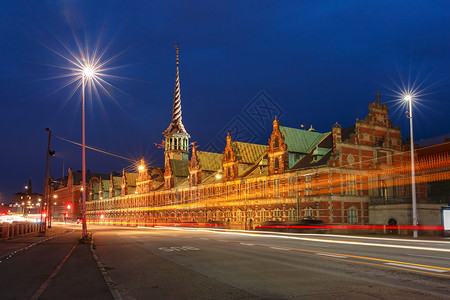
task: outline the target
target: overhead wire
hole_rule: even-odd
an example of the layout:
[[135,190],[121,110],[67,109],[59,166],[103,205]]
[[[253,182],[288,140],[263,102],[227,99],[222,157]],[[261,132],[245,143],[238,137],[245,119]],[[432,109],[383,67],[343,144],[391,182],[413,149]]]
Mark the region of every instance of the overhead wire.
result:
[[[102,153],[108,155],[123,159],[131,162],[135,162],[137,160],[130,158],[129,158],[116,154],[110,152],[97,148],[90,146],[84,146],[88,149]],[[51,135],[55,137],[55,138],[71,143],[80,146],[82,146],[82,144],[72,141],[68,139],[57,136],[53,134]]]

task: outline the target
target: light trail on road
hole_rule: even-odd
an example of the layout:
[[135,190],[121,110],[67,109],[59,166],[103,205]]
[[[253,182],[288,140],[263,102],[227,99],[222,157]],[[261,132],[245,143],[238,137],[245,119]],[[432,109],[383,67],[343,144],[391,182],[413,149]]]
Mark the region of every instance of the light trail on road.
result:
[[[370,243],[355,241],[350,241],[330,240],[324,239],[303,237],[283,235],[271,234],[243,233],[245,232],[229,232],[220,230],[199,230],[197,231],[213,232],[221,234],[241,235],[245,236],[260,237],[268,237],[284,239],[288,239],[310,241],[328,243],[343,244],[363,246],[369,246],[389,248],[413,249],[416,250],[437,251],[442,252],[449,252],[450,254],[450,249],[433,248],[429,247],[423,247],[402,245],[382,244]],[[403,241],[401,240],[391,240],[394,241]],[[182,230],[181,228],[177,230]]]
[[[344,260],[348,262],[398,269],[406,271],[428,274],[432,275],[450,277],[450,275],[441,273],[450,272],[450,268],[420,264],[365,256],[353,255],[343,253],[327,252],[294,247],[283,246],[275,244],[248,242],[239,241],[239,244],[245,246],[254,246],[267,247],[271,249],[303,253],[304,254],[319,256],[330,259]],[[235,231],[219,229],[217,230],[161,227],[158,229],[172,230],[190,232],[201,232],[241,236],[261,238],[273,238],[325,243],[353,245],[360,246],[407,249],[444,252],[450,252],[450,249],[444,249],[438,248],[403,245],[383,244],[369,243],[362,241],[344,241],[333,239],[325,239],[306,237],[301,237],[296,234],[268,234],[243,231]],[[401,240],[382,238],[377,238],[369,237],[368,240],[380,240],[394,242],[418,242],[413,240]],[[365,239],[365,237],[352,237],[340,235],[326,235],[330,237]],[[450,244],[444,241],[420,241],[420,243],[441,244]],[[352,260],[347,258],[363,260],[363,261]],[[374,261],[378,263],[371,263],[366,261]],[[206,240],[203,236],[200,240]]]
[[[328,252],[313,250],[306,249],[293,247],[288,247],[276,245],[268,244],[261,244],[255,243],[251,246],[261,246],[271,248],[271,249],[288,250],[304,253],[305,254],[322,256],[323,257],[342,260],[342,259],[351,258],[357,259],[374,261],[384,263],[382,264],[377,264],[351,260],[346,260],[346,261],[358,263],[362,263],[384,267],[389,267],[394,266],[394,268],[405,270],[435,275],[439,275],[443,276],[450,277],[450,275],[444,274],[439,274],[428,272],[422,272],[425,270],[441,273],[450,272],[450,268],[447,268],[435,266],[423,265],[405,262],[362,256],[352,255],[340,253]],[[416,268],[414,269],[404,269],[406,268]],[[245,243],[240,243],[241,245],[245,245]],[[401,267],[403,268],[396,268]]]

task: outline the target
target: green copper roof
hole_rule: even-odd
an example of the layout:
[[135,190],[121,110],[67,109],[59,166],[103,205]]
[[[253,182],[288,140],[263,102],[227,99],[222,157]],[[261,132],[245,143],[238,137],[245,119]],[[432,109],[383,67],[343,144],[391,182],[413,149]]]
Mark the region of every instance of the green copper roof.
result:
[[326,134],[321,133],[313,131],[309,131],[301,129],[291,128],[290,127],[278,126],[285,139],[285,143],[287,144],[287,148],[288,152],[309,153],[318,143]]
[[113,185],[114,189],[119,190],[121,189],[122,179],[122,177],[114,176],[113,177]]
[[103,180],[102,178],[102,188],[105,192],[105,190],[109,190],[109,185],[110,181],[108,180]]

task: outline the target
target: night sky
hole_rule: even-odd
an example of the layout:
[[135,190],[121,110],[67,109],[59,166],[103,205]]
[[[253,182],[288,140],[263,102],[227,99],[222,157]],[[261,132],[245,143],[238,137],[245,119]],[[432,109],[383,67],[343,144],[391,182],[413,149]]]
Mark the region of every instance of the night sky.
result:
[[[81,94],[79,90],[68,100],[74,85],[63,88],[68,79],[59,77],[69,72],[59,67],[71,66],[56,53],[69,56],[64,45],[76,52],[75,37],[92,49],[98,40],[102,48],[111,43],[104,58],[118,57],[108,64],[112,78],[107,79],[115,88],[107,88],[112,98],[103,93],[92,101],[88,99],[86,114],[86,143],[129,158],[138,159],[143,156],[153,165],[162,167],[163,151],[154,146],[163,139],[162,132],[170,125],[176,66],[174,45],[178,43],[180,50],[180,75],[183,123],[200,150],[223,149],[225,133],[232,130],[233,139],[265,144],[270,137],[272,116],[278,114],[281,125],[299,128],[303,124],[307,130],[311,125],[319,132],[328,132],[336,121],[344,127],[354,125],[356,118],[362,119],[368,114],[368,104],[376,100],[377,91],[381,93],[381,101],[389,105],[393,124],[401,127],[404,141],[409,135],[409,124],[396,94],[401,85],[415,82],[424,90],[414,109],[415,139],[420,140],[450,133],[449,119],[450,65],[450,3],[446,1],[156,1],[81,1],[77,0],[33,1],[5,0],[0,7],[0,110],[1,144],[0,200],[9,203],[16,192],[22,192],[31,175],[34,192],[42,192],[48,134],[44,128],[49,127],[56,136],[81,142]],[[53,138],[51,148],[57,152],[50,162],[53,178],[60,178],[67,169],[81,170],[81,147]],[[87,170],[103,173],[133,169],[130,161],[87,150]]]

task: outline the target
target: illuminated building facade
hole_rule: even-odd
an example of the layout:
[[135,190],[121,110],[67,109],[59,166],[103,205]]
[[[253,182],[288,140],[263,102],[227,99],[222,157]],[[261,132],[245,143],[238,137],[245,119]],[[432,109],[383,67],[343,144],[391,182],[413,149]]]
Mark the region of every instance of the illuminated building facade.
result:
[[[69,169],[68,171],[68,175],[56,180],[50,179],[50,183],[48,185],[47,197],[50,202],[50,207],[52,219],[60,221],[67,220],[74,220],[80,217],[82,180],[82,172]],[[91,173],[89,169],[86,174],[87,188],[87,199],[91,201],[102,199],[103,195],[103,190],[106,189],[106,195],[117,196],[122,194],[121,189],[122,176],[118,173],[108,174]],[[128,190],[133,191],[132,181]],[[103,180],[102,178],[107,178],[107,180]]]
[[[408,147],[402,141],[400,128],[393,126],[389,118],[387,105],[380,102],[380,94],[369,106],[369,113],[365,119],[356,121],[353,126],[343,128],[336,122],[330,132],[320,133],[311,128],[307,130],[282,126],[276,116],[267,146],[236,141],[228,134],[223,154],[201,151],[193,144],[189,158],[189,135],[182,123],[178,60],[173,106],[172,121],[164,134],[165,168],[148,167],[142,158],[138,174],[123,172],[121,194],[112,191],[116,184],[113,178],[92,186],[93,193],[101,196],[90,198],[87,204],[87,218],[91,221],[101,221],[107,224],[148,225],[166,223],[220,221],[236,228],[249,228],[268,220],[294,221],[303,218],[318,218],[330,224],[369,224],[369,205],[405,202],[410,200],[410,171]],[[417,162],[417,190],[419,199],[427,197],[427,181],[421,179],[422,174],[420,168],[425,165]],[[434,161],[440,160],[445,169],[440,169],[442,176],[436,180],[450,179],[448,153],[440,158],[426,158]],[[386,224],[386,217],[377,223]]]

